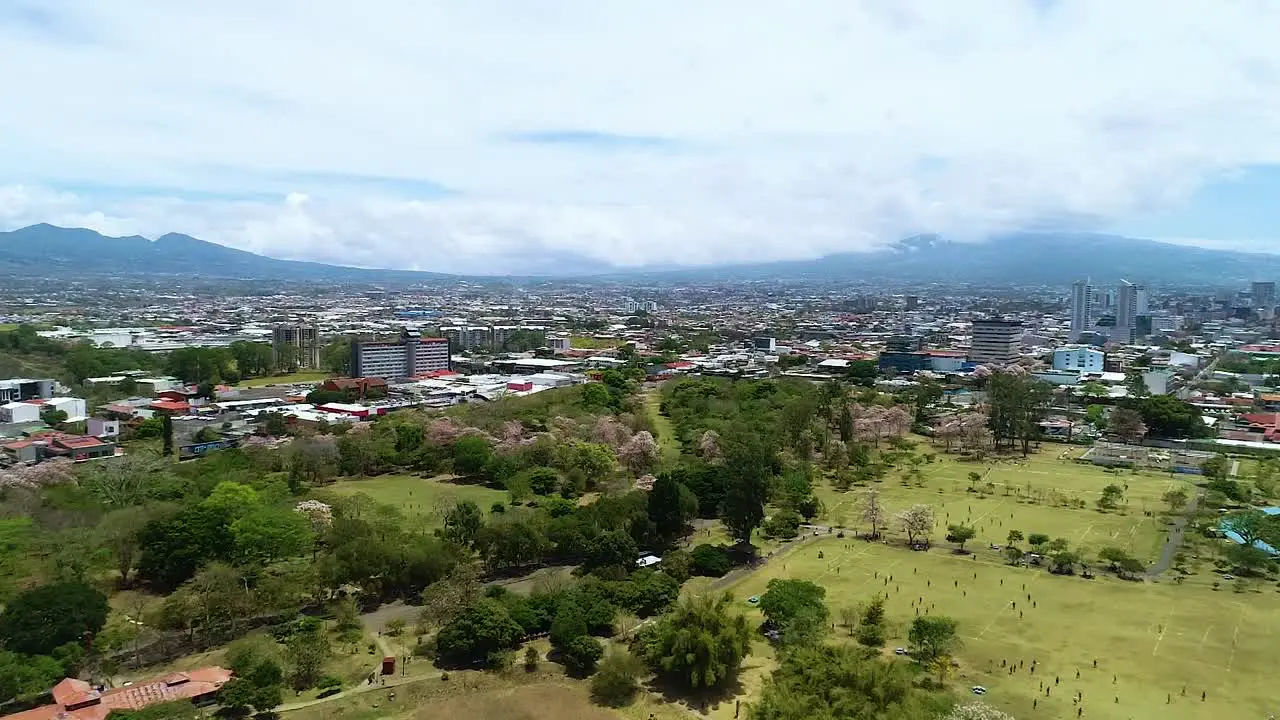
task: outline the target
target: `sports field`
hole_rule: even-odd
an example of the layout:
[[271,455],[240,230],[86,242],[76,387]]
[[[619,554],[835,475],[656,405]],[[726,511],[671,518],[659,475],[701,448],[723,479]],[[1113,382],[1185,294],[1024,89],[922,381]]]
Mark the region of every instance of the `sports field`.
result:
[[[934,462],[921,465],[921,480],[904,480],[902,471],[894,470],[880,482],[871,484],[879,490],[888,516],[917,502],[933,507],[938,525],[932,541],[942,544],[948,524],[961,523],[973,525],[978,532],[968,547],[1004,544],[1010,530],[1066,538],[1072,547],[1093,555],[1106,546],[1120,547],[1146,563],[1154,562],[1167,535],[1167,507],[1160,497],[1171,488],[1182,488],[1192,495],[1195,489],[1185,476],[1151,473],[1110,473],[1101,468],[1061,458],[1065,452],[1078,454],[1080,448],[1047,444],[1040,452],[1025,459],[985,462],[962,462],[938,452]],[[825,524],[868,530],[861,517],[861,500],[866,488],[855,487],[843,493],[825,484],[816,491],[826,508]],[[1103,488],[1113,483],[1126,489],[1123,503],[1117,509],[1101,512],[1095,506]],[[982,493],[969,491],[971,471],[983,477],[974,486],[990,490]],[[917,453],[930,452],[922,443]]]
[[301,371],[289,374],[250,378],[241,381],[238,386],[248,388],[270,385],[280,385],[298,383],[320,382],[331,376],[329,372],[321,371]]
[[[1265,717],[1280,710],[1280,697],[1273,675],[1280,649],[1280,596],[1269,585],[1243,593],[1212,589],[1208,578],[1192,578],[1183,584],[1125,581],[1103,576],[1090,580],[1005,565],[991,550],[964,557],[939,548],[925,553],[868,541],[822,537],[744,579],[732,589],[738,599],[762,594],[772,577],[810,579],[825,586],[834,623],[839,621],[839,608],[864,602],[876,594],[886,594],[891,627],[888,649],[907,645],[906,630],[918,610],[957,618],[965,646],[957,653],[961,666],[951,682],[960,689],[982,684],[989,690],[985,700],[1021,718],[1070,718],[1082,707],[1084,716],[1095,718],[1179,718]],[[1072,695],[1083,692],[1083,705],[1073,704]],[[842,638],[847,633],[837,626],[831,637]]]
[[325,489],[342,494],[363,493],[379,503],[395,506],[407,515],[414,515],[426,518],[431,523],[442,522],[444,511],[458,502],[465,500],[474,501],[485,514],[494,502],[508,502],[508,494],[504,491],[477,484],[466,484],[451,482],[449,477],[425,478],[409,475],[384,475],[379,477],[342,480]]

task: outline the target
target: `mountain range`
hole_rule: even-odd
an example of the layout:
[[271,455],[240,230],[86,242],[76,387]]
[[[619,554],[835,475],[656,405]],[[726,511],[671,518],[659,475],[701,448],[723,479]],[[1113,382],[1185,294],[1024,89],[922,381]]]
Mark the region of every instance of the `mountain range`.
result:
[[[917,235],[876,251],[840,253],[815,259],[736,265],[671,268],[612,268],[591,262],[572,277],[585,278],[685,281],[791,279],[838,280],[889,280],[907,282],[1063,284],[1090,276],[1095,282],[1113,282],[1121,278],[1151,283],[1241,285],[1252,280],[1280,278],[1280,256],[1205,249],[1111,235],[1083,234],[1024,233],[996,236],[982,242],[960,242],[937,235]],[[151,240],[140,236],[108,237],[91,230],[39,224],[0,234],[0,273],[44,277],[194,277],[212,279],[316,280],[381,283],[416,283],[471,279],[456,275],[389,269],[365,269],[273,258],[174,233]]]

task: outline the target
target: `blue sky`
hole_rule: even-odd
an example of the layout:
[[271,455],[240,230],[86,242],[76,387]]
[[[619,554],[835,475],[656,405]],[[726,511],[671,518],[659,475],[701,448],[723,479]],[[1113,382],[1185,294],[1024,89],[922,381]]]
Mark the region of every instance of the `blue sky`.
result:
[[1029,228],[1120,233],[1209,246],[1280,251],[1280,4],[1247,0],[827,0],[720,3],[638,0],[449,0],[295,0],[156,3],[149,0],[0,0],[0,70],[0,116],[0,230],[42,221],[152,237],[173,231],[280,257],[361,265],[463,272],[518,273],[549,258],[566,265],[699,264],[777,260],[875,248],[917,232],[937,232],[968,240]]

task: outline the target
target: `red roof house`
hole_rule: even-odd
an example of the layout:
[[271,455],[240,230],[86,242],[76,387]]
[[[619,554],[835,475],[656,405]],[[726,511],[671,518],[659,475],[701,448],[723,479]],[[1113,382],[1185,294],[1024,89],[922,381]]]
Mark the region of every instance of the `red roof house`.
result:
[[185,672],[177,672],[145,682],[118,688],[98,690],[88,683],[78,679],[64,678],[51,691],[55,703],[2,717],[4,720],[103,720],[114,710],[139,710],[153,705],[182,700],[198,702],[210,700],[233,675],[230,671],[220,667],[212,666]]

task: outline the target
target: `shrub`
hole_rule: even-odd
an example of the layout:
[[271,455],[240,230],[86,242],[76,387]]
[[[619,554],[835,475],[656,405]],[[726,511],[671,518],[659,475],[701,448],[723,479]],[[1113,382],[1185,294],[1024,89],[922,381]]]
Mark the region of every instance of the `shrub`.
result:
[[728,553],[723,547],[706,544],[702,544],[695,548],[692,555],[691,571],[693,575],[713,577],[720,577],[728,573],[732,566]]

